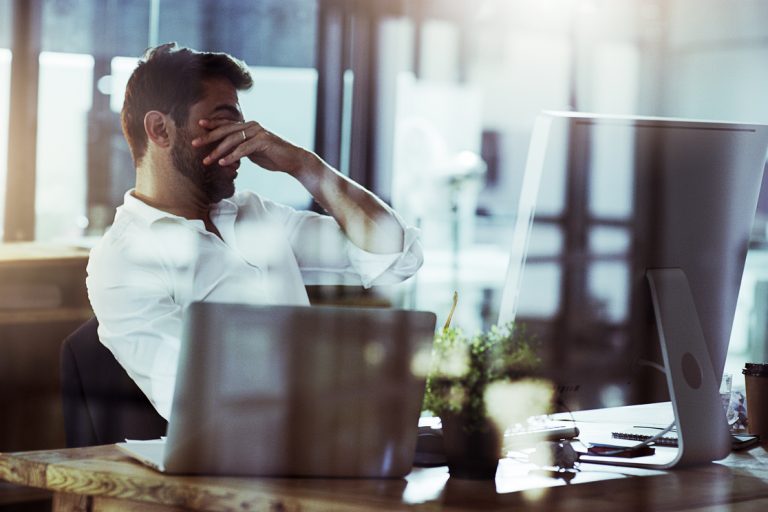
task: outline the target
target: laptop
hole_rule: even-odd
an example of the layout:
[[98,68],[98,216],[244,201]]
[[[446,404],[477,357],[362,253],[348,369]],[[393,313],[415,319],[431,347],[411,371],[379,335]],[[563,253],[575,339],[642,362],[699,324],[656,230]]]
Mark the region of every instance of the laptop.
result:
[[319,306],[263,306],[198,302],[190,305],[185,314],[176,386],[167,438],[162,440],[118,443],[130,455],[166,473],[183,474],[318,477],[402,477],[411,470],[436,318],[432,312],[386,309]]

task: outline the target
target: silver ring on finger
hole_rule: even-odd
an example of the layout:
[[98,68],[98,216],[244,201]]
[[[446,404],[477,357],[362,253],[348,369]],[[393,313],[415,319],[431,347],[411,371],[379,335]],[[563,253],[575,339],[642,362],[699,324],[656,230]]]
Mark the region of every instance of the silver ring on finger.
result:
[[244,142],[247,138],[245,131],[246,130],[241,130],[241,132],[240,132],[243,140]]

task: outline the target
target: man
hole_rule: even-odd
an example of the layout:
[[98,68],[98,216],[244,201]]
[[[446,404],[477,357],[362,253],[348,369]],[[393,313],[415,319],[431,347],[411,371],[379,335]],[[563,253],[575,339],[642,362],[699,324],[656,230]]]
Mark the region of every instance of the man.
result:
[[[395,213],[371,193],[333,169],[314,153],[288,143],[253,121],[244,121],[236,91],[251,88],[252,80],[245,64],[225,54],[202,53],[168,44],[149,50],[128,81],[122,115],[122,126],[136,166],[136,187],[125,194],[124,204],[118,208],[113,225],[90,254],[87,282],[90,301],[99,322],[99,336],[165,419],[169,419],[179,349],[183,310],[193,301],[308,305],[304,284],[354,282],[367,286],[398,282],[414,274],[423,261],[415,229],[405,227]],[[270,171],[285,172],[297,179],[331,216],[293,210],[248,191],[235,192],[234,180],[243,157]]]

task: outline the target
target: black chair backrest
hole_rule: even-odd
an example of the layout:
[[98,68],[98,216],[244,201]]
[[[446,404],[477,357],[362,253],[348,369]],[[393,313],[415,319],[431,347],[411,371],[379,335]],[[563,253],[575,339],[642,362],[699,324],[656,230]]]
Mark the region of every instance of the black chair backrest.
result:
[[97,332],[98,324],[96,318],[91,318],[63,341],[61,349],[61,383],[67,447],[78,447],[113,443],[131,439],[151,439],[166,435],[167,423],[156,411],[150,402],[109,351],[99,340]]

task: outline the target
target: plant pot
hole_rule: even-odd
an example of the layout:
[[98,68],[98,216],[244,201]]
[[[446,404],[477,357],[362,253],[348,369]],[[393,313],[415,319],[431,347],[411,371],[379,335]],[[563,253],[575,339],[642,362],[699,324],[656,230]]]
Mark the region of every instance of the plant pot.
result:
[[499,459],[501,455],[502,439],[498,430],[489,420],[485,419],[478,422],[470,422],[465,414],[447,414],[441,417],[444,448],[451,478],[483,480],[495,478]]

